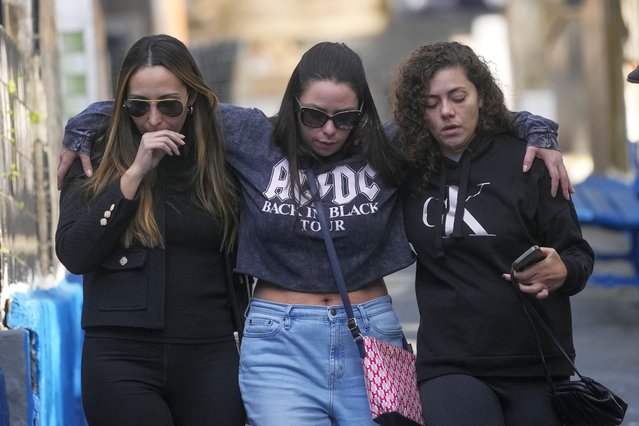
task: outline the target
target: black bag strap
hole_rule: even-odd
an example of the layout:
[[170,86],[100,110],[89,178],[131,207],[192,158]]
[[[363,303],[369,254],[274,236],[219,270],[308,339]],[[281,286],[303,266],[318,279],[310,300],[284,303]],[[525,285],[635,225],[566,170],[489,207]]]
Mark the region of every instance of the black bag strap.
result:
[[352,305],[349,298],[344,278],[330,233],[328,224],[323,206],[321,202],[321,198],[317,187],[315,175],[311,169],[307,169],[306,174],[307,181],[316,210],[327,252],[330,264],[347,316],[347,327],[350,332],[357,346],[361,358],[366,358],[366,350],[364,346],[363,337],[356,319],[353,312]]
[[235,263],[235,253],[225,253],[223,257],[223,262],[225,273],[225,280],[227,295],[227,302],[232,314],[232,321],[235,329],[233,334],[238,354],[240,350],[240,344],[244,327],[245,313],[252,295],[252,287],[253,277],[243,274],[234,273],[233,270]]
[[578,377],[585,382],[588,382],[590,379],[581,375],[568,355],[552,331],[531,303],[523,296],[518,288],[518,282],[514,275],[515,271],[512,268],[510,272],[513,288],[532,327],[536,340],[537,346],[544,369],[547,382],[552,389],[554,389],[552,378],[546,363],[541,343],[533,316],[538,324],[546,333],[551,340],[567,360]]

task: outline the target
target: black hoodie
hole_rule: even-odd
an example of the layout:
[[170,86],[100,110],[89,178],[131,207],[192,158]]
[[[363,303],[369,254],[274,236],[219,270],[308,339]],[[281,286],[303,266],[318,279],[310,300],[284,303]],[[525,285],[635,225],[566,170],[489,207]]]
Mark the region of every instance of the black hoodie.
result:
[[[524,142],[506,134],[495,136],[477,136],[458,162],[444,157],[439,173],[433,177],[429,186],[418,191],[407,191],[404,200],[404,215],[407,235],[417,254],[416,293],[421,317],[417,345],[418,381],[450,373],[460,373],[478,376],[543,376],[543,371],[531,328],[511,284],[500,277],[502,273],[509,272],[511,263],[532,244],[556,248],[566,266],[568,274],[564,285],[544,300],[530,299],[569,353],[574,357],[569,296],[583,289],[592,270],[594,255],[590,245],[583,239],[573,204],[559,196],[552,198],[550,194],[550,177],[543,163],[537,159],[528,173],[524,174],[521,169],[526,147]],[[567,376],[572,373],[571,368],[550,342],[541,336],[551,374]]]

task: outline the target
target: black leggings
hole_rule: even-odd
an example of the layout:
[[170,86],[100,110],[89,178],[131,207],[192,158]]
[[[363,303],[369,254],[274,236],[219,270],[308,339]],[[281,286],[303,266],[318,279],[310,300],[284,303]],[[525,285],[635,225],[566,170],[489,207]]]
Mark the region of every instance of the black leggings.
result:
[[243,426],[245,415],[238,384],[238,374],[239,356],[234,342],[206,344],[172,344],[97,337],[87,337],[84,342],[82,361],[82,396],[84,412],[89,425],[121,426],[134,425],[215,425],[219,424]]
[[548,396],[548,385],[545,378],[479,378],[461,374],[452,374],[442,376],[420,383],[420,392],[425,422],[429,426],[540,426],[559,426],[563,424],[556,415]]

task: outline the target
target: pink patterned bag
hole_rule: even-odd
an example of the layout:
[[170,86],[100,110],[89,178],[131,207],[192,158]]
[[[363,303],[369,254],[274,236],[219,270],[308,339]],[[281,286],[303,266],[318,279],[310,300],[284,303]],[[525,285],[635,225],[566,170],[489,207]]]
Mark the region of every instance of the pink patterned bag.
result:
[[377,423],[384,425],[424,425],[421,402],[416,379],[415,355],[409,351],[369,336],[363,336],[364,345],[366,350],[366,357],[362,359],[366,388],[373,419]]
[[[421,403],[416,378],[415,356],[412,352],[368,336],[363,337],[354,315],[344,278],[329,230],[329,226],[322,204],[314,202],[334,277],[347,314],[347,327],[352,336],[362,360],[365,382],[373,421],[379,424],[389,426],[423,426]],[[312,195],[319,200],[319,192],[313,171],[309,168],[306,172],[307,182]],[[404,337],[404,347],[410,348]]]

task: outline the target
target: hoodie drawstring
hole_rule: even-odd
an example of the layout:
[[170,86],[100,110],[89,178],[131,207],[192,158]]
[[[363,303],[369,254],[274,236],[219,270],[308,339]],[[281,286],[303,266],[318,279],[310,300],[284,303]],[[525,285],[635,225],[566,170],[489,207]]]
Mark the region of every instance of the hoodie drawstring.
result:
[[445,251],[443,241],[445,230],[444,225],[448,211],[451,207],[451,205],[455,205],[455,213],[452,233],[451,238],[463,238],[463,229],[465,205],[467,198],[471,165],[472,151],[466,150],[463,154],[460,160],[461,166],[461,173],[460,177],[456,203],[452,203],[449,199],[446,208],[445,204],[446,197],[450,194],[447,190],[447,177],[445,161],[442,160],[440,178],[440,190],[439,199],[442,201],[439,203],[440,209],[439,219],[435,224],[435,254],[437,258],[445,256]]
[[470,162],[472,155],[472,151],[466,150],[463,154],[461,160],[461,173],[457,198],[457,202],[455,214],[454,225],[452,236],[454,238],[462,238],[463,226],[463,218],[468,191],[470,168]]
[[[447,213],[447,208],[445,208],[446,192],[446,169],[444,161],[441,162],[440,186],[439,203],[439,211],[438,220],[435,221],[435,256],[439,258],[444,256],[443,238],[444,232],[443,224]],[[450,203],[448,203],[448,208],[450,207]]]

